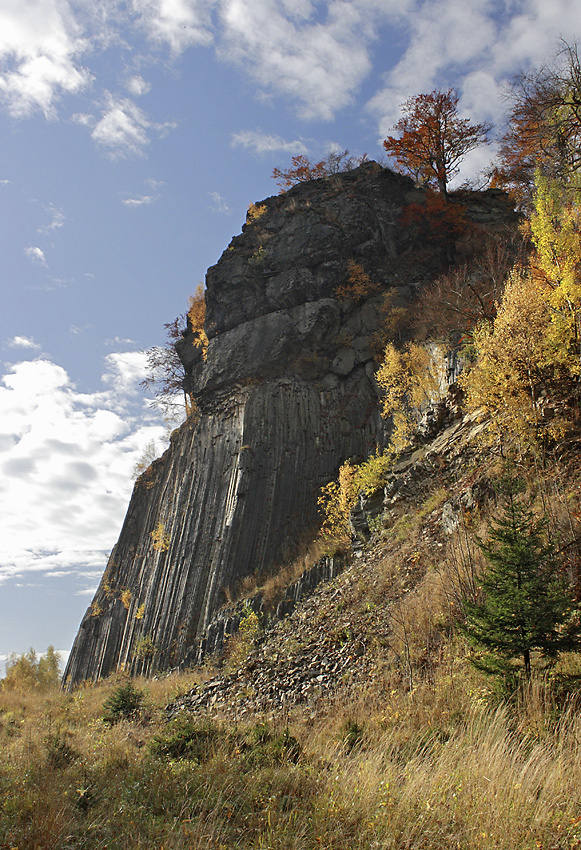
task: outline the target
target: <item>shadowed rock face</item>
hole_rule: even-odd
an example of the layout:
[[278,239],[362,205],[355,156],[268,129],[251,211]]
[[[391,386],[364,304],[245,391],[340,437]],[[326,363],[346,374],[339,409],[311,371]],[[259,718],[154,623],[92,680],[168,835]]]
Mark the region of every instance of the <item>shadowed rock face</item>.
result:
[[[382,293],[396,286],[401,304],[410,299],[415,288],[441,271],[444,252],[427,246],[399,225],[403,208],[424,198],[409,180],[369,163],[349,173],[302,185],[264,202],[264,213],[247,224],[207,275],[207,330],[210,340],[205,363],[186,335],[177,347],[187,372],[187,389],[196,397],[201,414],[197,422],[186,421],[172,437],[170,448],[137,480],[122,531],[98,591],[81,624],[64,676],[70,684],[104,676],[124,665],[135,674],[170,668],[192,657],[192,648],[231,588],[249,574],[271,571],[290,557],[313,535],[317,525],[317,496],[321,486],[334,477],[345,458],[363,458],[386,441],[373,378],[372,336],[380,325]],[[335,290],[346,282],[349,259],[361,264],[379,290],[360,302],[336,299]],[[491,193],[477,204],[479,219],[489,231],[510,225],[513,216],[503,195]],[[161,522],[167,543],[157,549],[151,534]]]

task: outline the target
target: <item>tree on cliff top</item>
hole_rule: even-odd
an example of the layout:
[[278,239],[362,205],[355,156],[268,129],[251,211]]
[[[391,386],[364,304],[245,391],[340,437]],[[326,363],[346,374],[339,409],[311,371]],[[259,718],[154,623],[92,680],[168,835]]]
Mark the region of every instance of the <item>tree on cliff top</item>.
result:
[[291,160],[291,166],[285,170],[275,166],[272,173],[272,178],[278,181],[281,194],[298,183],[305,182],[343,172],[351,170],[367,161],[367,154],[357,157],[349,156],[349,152],[346,148],[343,152],[331,151],[319,162],[312,162],[307,156],[302,154],[293,156]]
[[459,97],[454,88],[445,92],[435,91],[409,98],[402,106],[403,115],[393,128],[400,133],[400,137],[388,136],[382,144],[389,156],[394,158],[396,170],[413,177],[416,181],[437,186],[445,197],[450,180],[459,171],[459,164],[466,154],[481,144],[487,144],[491,123],[472,124],[469,119],[460,118],[457,109]]

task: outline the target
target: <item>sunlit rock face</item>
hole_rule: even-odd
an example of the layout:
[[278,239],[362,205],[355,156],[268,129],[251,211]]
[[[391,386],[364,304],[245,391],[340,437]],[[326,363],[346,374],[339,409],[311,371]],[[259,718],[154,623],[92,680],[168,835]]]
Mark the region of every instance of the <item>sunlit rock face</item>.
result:
[[[193,648],[228,593],[247,575],[271,572],[294,555],[317,532],[317,495],[346,458],[363,459],[387,440],[373,377],[384,294],[395,289],[393,305],[409,303],[417,289],[442,271],[451,249],[427,244],[419,232],[401,226],[402,213],[409,204],[422,203],[424,193],[409,180],[370,162],[353,171],[298,186],[283,195],[267,198],[207,274],[206,321],[209,345],[205,363],[186,335],[177,347],[187,372],[186,388],[196,399],[201,414],[197,422],[187,421],[173,435],[169,449],[137,480],[121,534],[95,597],[82,622],[64,675],[69,684],[99,678],[123,667],[137,674],[174,667],[195,655]],[[484,192],[469,203],[469,214],[490,232],[512,225],[514,216],[503,194]],[[376,288],[359,298],[337,297],[337,289],[348,284],[349,261],[360,264]]]

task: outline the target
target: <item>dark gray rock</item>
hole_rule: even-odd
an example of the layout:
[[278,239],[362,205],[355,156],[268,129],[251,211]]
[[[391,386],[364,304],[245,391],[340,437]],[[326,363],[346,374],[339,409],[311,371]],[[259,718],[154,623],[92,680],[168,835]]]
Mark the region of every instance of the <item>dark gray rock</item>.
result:
[[[205,363],[187,333],[177,346],[187,372],[187,389],[194,394],[200,411],[199,421],[187,421],[173,435],[169,450],[137,480],[122,531],[93,602],[83,619],[64,675],[69,684],[99,678],[123,667],[136,675],[176,667],[188,658],[225,601],[226,591],[248,575],[269,573],[293,556],[318,528],[317,496],[322,486],[335,477],[345,458],[363,459],[387,441],[386,425],[380,418],[370,352],[372,335],[381,323],[381,291],[397,286],[403,300],[442,269],[448,252],[423,246],[418,235],[399,226],[402,211],[410,202],[421,202],[425,194],[406,179],[370,162],[349,173],[304,184],[263,202],[265,214],[247,224],[207,274],[206,329],[210,342]],[[335,290],[346,283],[349,259],[360,262],[380,291],[362,302],[338,300]],[[474,202],[481,220],[497,228],[515,221],[501,194]],[[156,548],[151,534],[162,523],[168,547]],[[223,625],[223,634],[236,624]]]

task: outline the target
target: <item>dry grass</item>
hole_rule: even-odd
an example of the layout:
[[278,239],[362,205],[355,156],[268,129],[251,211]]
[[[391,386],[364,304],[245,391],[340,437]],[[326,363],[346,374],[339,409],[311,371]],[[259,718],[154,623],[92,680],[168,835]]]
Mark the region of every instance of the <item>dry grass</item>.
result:
[[[536,679],[512,704],[487,704],[485,682],[464,663],[451,644],[443,651],[450,654],[431,676],[411,689],[395,685],[375,694],[362,694],[360,701],[337,700],[314,720],[296,718],[289,728],[250,721],[244,726],[199,719],[194,728],[208,731],[211,747],[198,759],[159,753],[151,742],[172,737],[175,725],[168,728],[159,709],[173,692],[191,686],[191,676],[147,683],[147,708],[140,720],[108,726],[101,721],[102,703],[120,680],[81,689],[74,694],[20,695],[0,692],[0,785],[2,792],[0,847],[68,850],[72,848],[249,848],[253,850],[346,850],[413,850],[515,850],[578,850],[581,846],[581,717],[573,704],[558,707],[545,682]],[[279,744],[290,730],[303,747],[299,760],[287,757]],[[347,747],[349,730],[358,732]]]
[[[475,850],[581,850],[581,699],[563,697],[549,679],[537,678],[506,703],[468,663],[466,646],[454,636],[453,621],[461,599],[475,589],[480,557],[465,527],[447,538],[438,532],[430,513],[442,503],[441,491],[406,525],[406,535],[388,535],[329,590],[328,609],[311,610],[313,634],[348,624],[367,644],[365,659],[374,660],[368,677],[348,683],[324,704],[269,719],[250,717],[243,723],[226,715],[218,722],[199,716],[193,726],[167,725],[162,707],[216,671],[208,670],[135,683],[147,693],[141,717],[109,726],[102,721],[103,704],[123,679],[119,677],[71,693],[21,693],[0,689],[0,847],[28,850],[134,850],[192,850]],[[553,528],[575,530],[580,499],[557,493],[558,482],[546,481],[558,495],[550,502]],[[312,550],[276,579],[259,586],[270,599],[323,554]],[[207,742],[195,755],[160,747],[159,741],[189,737]],[[556,673],[580,674],[581,655],[563,657]],[[302,752],[297,760],[285,746],[289,734],[299,742]],[[481,517],[474,517],[472,531],[482,532]]]
[[265,577],[263,576],[251,575],[242,580],[235,593],[227,592],[228,603],[231,604],[242,599],[251,597],[257,594],[262,595],[265,606],[268,611],[273,610],[282,597],[287,587],[295,581],[299,579],[304,572],[309,569],[330,551],[338,550],[339,546],[338,542],[326,539],[316,539],[304,547],[304,552],[297,558],[281,567],[273,574]]

